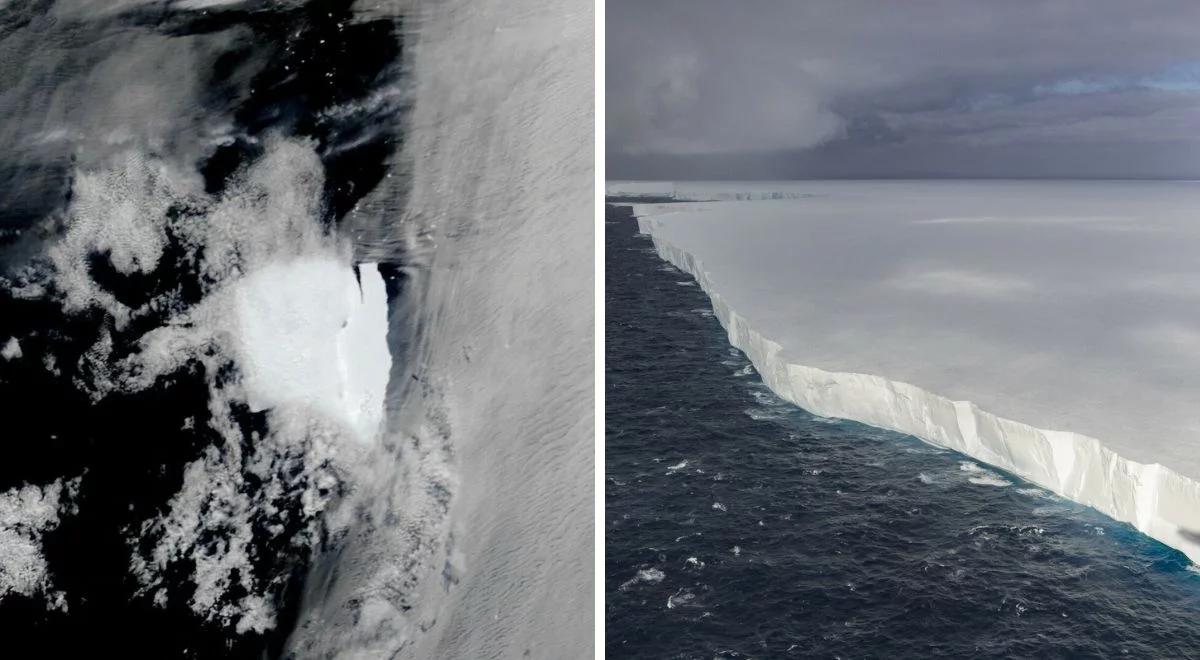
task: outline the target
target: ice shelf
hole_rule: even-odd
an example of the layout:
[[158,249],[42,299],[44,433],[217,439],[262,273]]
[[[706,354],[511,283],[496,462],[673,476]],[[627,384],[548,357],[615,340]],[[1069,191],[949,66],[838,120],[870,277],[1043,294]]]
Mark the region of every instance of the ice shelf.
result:
[[613,181],[606,184],[606,194],[610,196],[629,198],[657,198],[666,197],[681,201],[749,201],[799,199],[809,197],[812,193],[796,189],[790,189],[786,182],[782,185],[778,182],[740,182],[732,186],[728,184],[699,182],[628,181]]
[[[786,201],[651,204],[633,205],[642,231],[652,236],[658,255],[697,278],[734,345],[746,353],[772,391],[817,415],[849,419],[905,433],[1009,471],[1065,497],[1093,507],[1200,561],[1200,320],[1200,184],[1158,182],[811,182],[785,184],[783,192],[811,195]],[[746,184],[704,184],[716,192],[741,190]]]

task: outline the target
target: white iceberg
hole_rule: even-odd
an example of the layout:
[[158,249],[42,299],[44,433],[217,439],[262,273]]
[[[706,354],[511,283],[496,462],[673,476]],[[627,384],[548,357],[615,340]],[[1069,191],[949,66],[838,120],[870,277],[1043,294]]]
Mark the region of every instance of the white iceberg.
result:
[[347,427],[358,441],[370,443],[380,430],[391,360],[387,345],[387,297],[384,283],[376,264],[366,263],[359,266],[357,282],[355,272],[335,258],[315,257],[271,264],[247,276],[235,286],[233,310],[246,390],[252,411],[296,403],[318,410]]
[[[697,278],[734,345],[746,352],[768,386],[783,398],[821,416],[846,418],[912,435],[1000,468],[1120,520],[1200,561],[1200,342],[1200,221],[1200,184],[1174,182],[809,182],[775,185],[785,192],[809,197],[772,201],[633,205],[643,232],[652,236],[659,255]],[[746,184],[701,184],[694,192],[740,191]]]

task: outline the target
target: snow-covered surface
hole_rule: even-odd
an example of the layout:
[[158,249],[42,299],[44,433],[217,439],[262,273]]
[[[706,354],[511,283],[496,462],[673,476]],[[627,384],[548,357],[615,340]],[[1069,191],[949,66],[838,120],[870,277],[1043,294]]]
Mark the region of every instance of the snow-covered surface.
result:
[[[735,345],[747,352],[768,385],[781,396],[819,415],[852,419],[911,434],[1005,469],[1121,520],[1200,560],[1200,406],[1200,249],[1200,184],[1185,183],[1095,182],[809,182],[777,185],[784,192],[812,195],[799,200],[635,205],[643,231],[651,234],[661,256],[698,278]],[[743,182],[696,187],[716,193],[745,191]]]
[[305,405],[345,424],[360,442],[371,442],[379,430],[391,361],[387,346],[387,301],[384,283],[375,264],[366,263],[359,266],[361,287],[352,270],[333,256],[305,258],[272,263],[240,280],[235,286],[233,307],[243,380],[251,409],[256,411],[286,405]]

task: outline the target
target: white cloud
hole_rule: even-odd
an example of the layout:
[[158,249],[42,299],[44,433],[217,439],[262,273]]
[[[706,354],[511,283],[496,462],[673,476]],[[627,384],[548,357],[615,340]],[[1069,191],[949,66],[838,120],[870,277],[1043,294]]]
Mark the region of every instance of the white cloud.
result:
[[7,361],[21,358],[23,354],[19,342],[16,337],[11,337],[0,350],[0,357]]
[[[249,403],[244,377],[250,364],[245,339],[238,315],[239,290],[254,274],[281,264],[321,264],[320,277],[336,277],[337,292],[359,303],[347,245],[323,226],[320,219],[324,172],[311,144],[305,141],[270,140],[262,157],[216,201],[206,201],[192,180],[174,173],[169,163],[130,152],[106,161],[107,167],[84,170],[69,210],[65,235],[51,250],[49,279],[67,311],[99,309],[116,321],[116,332],[104,331],[81,359],[88,380],[76,380],[76,386],[98,400],[117,392],[141,392],[194,359],[203,365],[209,381],[209,431],[221,438],[185,468],[182,488],[170,500],[163,514],[127,530],[131,553],[130,570],[152,601],[162,606],[177,597],[167,576],[185,567],[195,590],[186,605],[203,618],[244,632],[261,632],[275,625],[274,601],[297,561],[315,548],[322,534],[325,509],[349,479],[339,466],[365,449],[351,438],[355,429],[329,411],[347,397],[341,389],[320,390],[337,400],[315,401],[286,396],[270,402],[266,437],[250,434],[239,422],[234,408]],[[105,252],[119,273],[152,273],[163,256],[168,234],[184,245],[202,293],[198,302],[170,290],[139,307],[129,307],[96,281],[88,256]],[[298,295],[271,300],[269,313],[285,324],[282,330],[259,340],[272,346],[297,325],[321,323],[333,329],[316,337],[335,337],[347,320],[342,314],[350,304],[318,306]],[[24,546],[13,540],[13,564],[24,561],[19,589],[34,589],[46,567],[30,549],[36,539],[26,534]],[[163,320],[137,338],[131,351],[115,340],[136,318]],[[314,351],[337,357],[338,345],[297,347],[293,341],[283,358],[311,362]],[[383,407],[383,392],[372,392],[370,403]],[[383,387],[391,363],[383,350]],[[238,367],[233,378],[217,377],[231,365]],[[188,208],[186,215],[169,212],[175,206]],[[314,284],[302,279],[288,286],[303,287]],[[386,327],[385,309],[377,323]],[[380,281],[374,294],[384,296]]]
[[78,488],[80,478],[65,482],[61,479],[45,486],[27,485],[0,493],[0,599],[13,593],[29,597],[41,595],[47,599],[48,606],[59,609],[65,606],[63,595],[53,589],[41,543],[44,534],[58,527],[61,513],[71,512],[70,502]]

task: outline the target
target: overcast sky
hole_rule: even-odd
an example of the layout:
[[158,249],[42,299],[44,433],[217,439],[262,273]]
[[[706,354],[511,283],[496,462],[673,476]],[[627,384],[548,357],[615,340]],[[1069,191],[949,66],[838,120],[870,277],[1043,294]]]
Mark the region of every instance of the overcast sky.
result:
[[805,0],[608,0],[606,7],[606,141],[609,178],[1032,177],[1200,178],[1200,2],[1107,0],[1037,2],[990,0],[903,1]]

